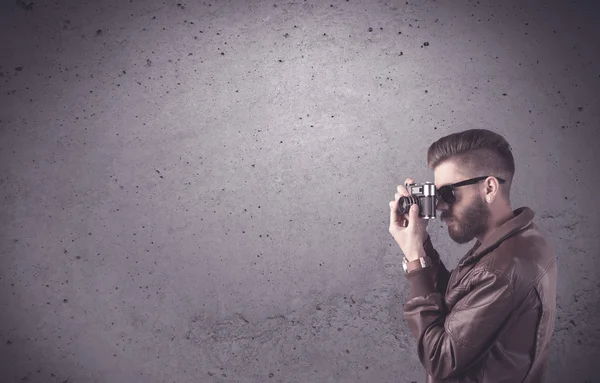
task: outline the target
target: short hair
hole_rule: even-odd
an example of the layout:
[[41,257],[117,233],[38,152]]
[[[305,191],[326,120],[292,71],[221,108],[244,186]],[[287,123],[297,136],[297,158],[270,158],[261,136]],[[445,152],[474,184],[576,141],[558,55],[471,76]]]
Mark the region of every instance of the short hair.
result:
[[510,199],[510,190],[515,170],[515,165],[511,147],[504,137],[487,129],[470,129],[461,132],[450,134],[439,139],[430,146],[427,153],[427,159],[428,167],[433,170],[442,163],[449,161],[455,164],[463,175],[469,178],[484,176],[491,176],[503,178],[506,182],[500,186],[500,193],[509,203]]

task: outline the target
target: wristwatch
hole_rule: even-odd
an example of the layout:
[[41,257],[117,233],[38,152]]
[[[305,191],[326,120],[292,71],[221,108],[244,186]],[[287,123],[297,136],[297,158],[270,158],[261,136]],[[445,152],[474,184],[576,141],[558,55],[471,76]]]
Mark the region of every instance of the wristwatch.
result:
[[411,261],[407,261],[409,260],[405,257],[404,256],[403,261],[402,263],[405,273],[408,273],[414,270],[423,268],[431,266],[433,264],[431,258],[427,256],[422,256],[424,257],[419,257],[418,259]]

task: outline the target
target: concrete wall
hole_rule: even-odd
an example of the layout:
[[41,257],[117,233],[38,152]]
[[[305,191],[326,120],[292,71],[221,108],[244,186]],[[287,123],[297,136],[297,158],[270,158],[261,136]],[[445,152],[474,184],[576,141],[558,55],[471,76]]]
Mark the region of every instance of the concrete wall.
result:
[[[0,12],[0,353],[2,382],[425,382],[425,374],[402,312],[409,287],[401,269],[401,251],[389,233],[389,201],[407,176],[419,182],[433,181],[433,172],[425,166],[428,145],[444,135],[475,127],[490,129],[505,136],[513,148],[517,167],[511,198],[513,208],[529,205],[559,258],[559,309],[548,382],[599,382],[600,339],[598,297],[599,222],[597,205],[600,86],[599,10],[592,2],[390,1],[116,1],[2,1]],[[450,270],[473,244],[455,245],[438,220],[427,229]]]

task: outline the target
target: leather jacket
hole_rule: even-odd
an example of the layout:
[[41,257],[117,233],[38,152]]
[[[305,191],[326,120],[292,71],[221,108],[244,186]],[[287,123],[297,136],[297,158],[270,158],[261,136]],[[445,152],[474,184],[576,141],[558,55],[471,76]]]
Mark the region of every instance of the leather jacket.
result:
[[404,316],[417,343],[418,356],[426,371],[426,382],[485,383],[540,383],[544,381],[556,316],[557,258],[533,221],[534,212],[526,206],[513,211],[514,217],[493,231],[481,244],[479,239],[451,273],[445,267],[428,236],[424,244],[425,253],[435,263],[431,266],[414,270],[405,275],[412,285],[410,295],[404,306]]

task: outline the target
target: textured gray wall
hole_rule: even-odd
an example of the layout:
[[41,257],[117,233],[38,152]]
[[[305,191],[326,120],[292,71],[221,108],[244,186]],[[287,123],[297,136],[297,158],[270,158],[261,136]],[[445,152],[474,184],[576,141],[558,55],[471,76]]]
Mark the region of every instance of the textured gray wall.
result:
[[[426,149],[443,135],[474,127],[489,128],[505,136],[513,148],[517,168],[512,191],[512,207],[530,206],[559,259],[559,308],[548,382],[599,382],[600,335],[598,315],[599,222],[595,188],[599,186],[600,58],[598,7],[589,2],[394,1],[181,1],[40,1],[2,2],[0,32],[0,322],[1,382],[424,382],[425,374],[402,314],[409,287],[402,272],[400,249],[389,233],[389,206],[398,185],[410,176],[418,182],[433,181],[433,172],[426,167]],[[449,270],[473,245],[455,245],[440,222],[429,224],[429,233]]]

